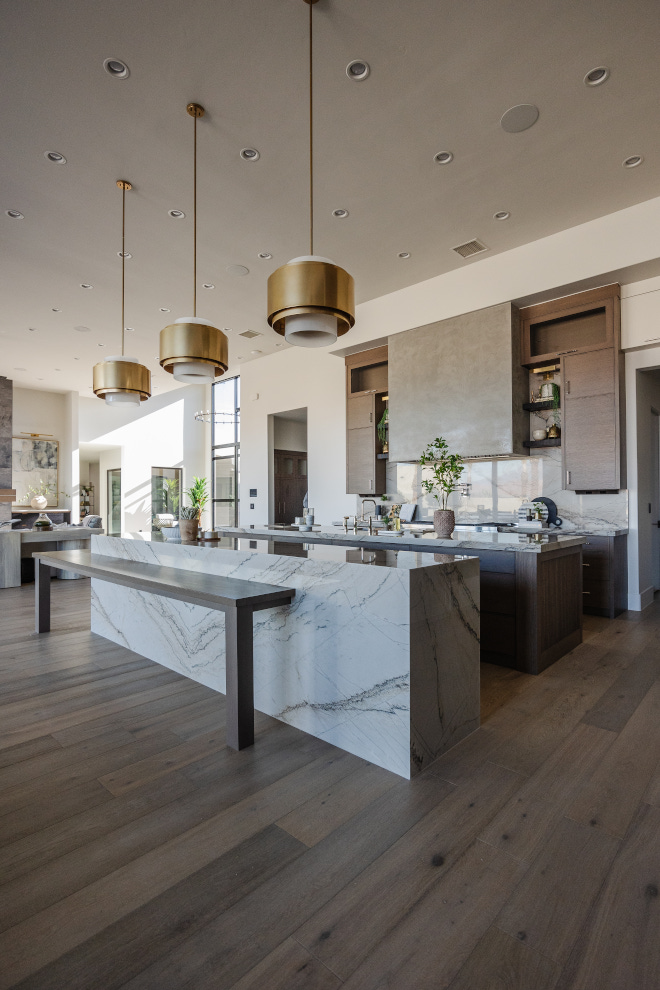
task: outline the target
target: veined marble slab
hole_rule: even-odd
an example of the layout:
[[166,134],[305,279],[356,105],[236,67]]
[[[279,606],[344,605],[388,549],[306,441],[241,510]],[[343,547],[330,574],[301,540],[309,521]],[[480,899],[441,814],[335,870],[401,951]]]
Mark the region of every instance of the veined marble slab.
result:
[[[416,566],[369,567],[358,563],[317,560],[259,552],[98,536],[93,550],[104,555],[297,588],[292,605],[254,613],[254,679],[256,708],[404,777],[412,776],[479,726],[479,566],[476,558],[454,560],[440,555]],[[92,580],[92,631],[223,693],[225,689],[224,614],[100,581]]]

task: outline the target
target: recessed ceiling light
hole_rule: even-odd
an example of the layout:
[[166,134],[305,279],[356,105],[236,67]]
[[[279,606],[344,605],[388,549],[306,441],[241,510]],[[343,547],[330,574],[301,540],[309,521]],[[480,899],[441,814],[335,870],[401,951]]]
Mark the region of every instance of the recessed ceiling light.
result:
[[215,285],[211,283],[203,283],[203,288],[211,290],[211,289],[215,289]]
[[405,252],[400,252],[398,255],[399,258],[405,260],[410,258],[411,256],[410,252],[407,252],[403,251]]
[[240,152],[240,157],[247,161],[256,161],[260,158],[260,154],[258,150],[253,148],[243,148]]
[[527,130],[535,124],[539,117],[539,111],[536,106],[528,104],[521,104],[508,109],[502,116],[500,122],[502,129],[508,133],[518,133]]
[[38,328],[31,328],[33,327],[27,329],[31,333],[38,332]]
[[172,209],[167,212],[169,216],[174,219],[181,219],[185,218],[185,214],[183,211]]
[[90,328],[85,326],[76,326],[75,325],[74,330],[80,333],[86,333],[90,332]]
[[51,312],[57,313],[62,312],[62,310],[58,308],[52,308]]
[[58,368],[53,369],[58,372],[61,372],[61,370],[62,369]]
[[124,252],[118,251],[117,254],[118,257],[126,259],[130,259],[134,256],[129,252]]
[[98,343],[97,346],[99,347],[103,347],[106,345],[103,343]]
[[282,342],[278,342],[274,345],[277,347],[279,347],[283,346],[283,344]]
[[61,165],[66,163],[67,159],[61,154],[57,152],[53,151],[44,152],[44,157],[49,161],[53,163]]
[[251,354],[256,355],[263,353],[262,350],[258,349],[253,349],[252,351],[251,349]]
[[610,77],[610,71],[607,67],[600,66],[589,71],[584,77],[584,84],[592,87],[597,86],[605,82]]
[[370,67],[368,63],[361,59],[357,59],[350,61],[346,68],[346,73],[349,78],[356,81],[361,81],[367,78],[370,73]]
[[74,357],[74,361],[75,360],[77,361],[81,359],[78,357]]
[[103,61],[103,66],[106,72],[114,78],[125,79],[130,75],[130,71],[126,63],[121,60],[114,58],[108,58]]
[[453,161],[454,157],[453,153],[449,151],[443,151],[435,154],[433,159],[435,163],[440,164],[448,164]]
[[161,312],[165,313],[169,313],[171,310],[168,308],[164,307],[160,307],[159,310]]
[[[237,360],[242,360],[243,358],[243,356],[242,355],[238,355],[237,358]],[[23,370],[25,370],[24,368]]]
[[643,156],[639,155],[634,155],[625,159],[622,163],[624,167],[629,168],[633,168],[638,166],[644,161]]
[[135,332],[135,329],[131,327],[125,327],[125,331],[128,332]]
[[19,211],[10,209],[10,210],[5,211],[7,216],[13,219],[24,219],[24,215]]
[[227,265],[226,268],[227,273],[240,277],[245,276],[249,274],[249,270],[247,267],[240,265]]
[[81,282],[80,287],[84,289],[93,289],[93,285],[88,283],[82,283]]
[[349,211],[343,208],[339,208],[332,211],[332,216],[339,218],[345,218],[349,216]]
[[261,252],[258,254],[258,258],[262,260],[271,260],[273,255],[268,252]]
[[499,211],[494,214],[493,217],[495,220],[502,221],[508,220],[511,216],[510,212],[506,211]]

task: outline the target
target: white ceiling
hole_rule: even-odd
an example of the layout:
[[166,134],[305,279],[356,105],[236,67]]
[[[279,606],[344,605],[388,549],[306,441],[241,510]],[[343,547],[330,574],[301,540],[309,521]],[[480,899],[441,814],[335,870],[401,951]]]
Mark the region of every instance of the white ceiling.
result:
[[[192,299],[192,121],[184,109],[189,100],[201,102],[208,112],[198,125],[199,184],[198,313],[230,332],[230,360],[251,360],[255,349],[269,354],[281,340],[266,326],[266,279],[271,270],[308,250],[307,169],[307,5],[301,0],[33,0],[0,5],[3,76],[0,118],[2,138],[0,372],[24,387],[72,389],[91,396],[91,365],[120,347],[121,195],[114,181],[126,177],[135,187],[127,196],[126,295],[127,350],[150,367],[160,391],[175,385],[157,364],[159,329],[178,316],[190,315]],[[660,130],[656,123],[660,94],[660,8],[654,0],[470,0],[321,0],[315,7],[315,248],[354,274],[358,303],[467,264],[450,249],[477,236],[496,253],[654,197],[660,188]],[[503,111],[518,103],[534,103],[541,110],[537,124],[522,134],[507,134],[498,124]],[[356,57],[369,61],[372,75],[361,83],[347,79],[345,66]],[[127,80],[112,79],[102,68],[108,56],[124,60],[132,72]],[[598,64],[611,68],[611,78],[600,87],[586,88],[583,75]],[[238,154],[246,145],[261,151],[259,162],[245,163]],[[448,166],[433,164],[434,153],[451,150],[456,159]],[[645,156],[640,168],[624,169],[622,160],[633,153]],[[62,166],[46,162],[44,152],[54,150],[68,158]],[[250,274],[240,278],[225,271],[230,264],[245,265]],[[237,335],[248,328],[265,334],[250,342]],[[168,218],[172,207],[187,212],[185,221]],[[349,209],[348,219],[332,218],[333,208]],[[7,209],[21,210],[25,220],[9,220]],[[506,223],[492,219],[498,210],[511,211]],[[272,252],[272,262],[257,259],[260,251]]]

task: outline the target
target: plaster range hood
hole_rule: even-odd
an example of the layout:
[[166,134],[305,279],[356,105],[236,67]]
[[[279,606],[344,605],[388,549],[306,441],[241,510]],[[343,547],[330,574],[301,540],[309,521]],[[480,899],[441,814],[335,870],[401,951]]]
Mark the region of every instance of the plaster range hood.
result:
[[469,460],[483,460],[529,456],[523,442],[528,433],[529,419],[522,405],[528,400],[529,380],[528,371],[520,365],[520,332],[518,309],[508,302],[393,335],[388,338],[389,462],[415,462],[429,442],[439,435],[447,440],[450,450]]

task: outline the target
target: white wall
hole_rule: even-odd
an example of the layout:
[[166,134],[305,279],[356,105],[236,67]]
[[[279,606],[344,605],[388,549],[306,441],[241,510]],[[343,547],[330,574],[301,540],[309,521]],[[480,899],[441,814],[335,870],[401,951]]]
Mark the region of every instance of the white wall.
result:
[[13,387],[13,434],[34,433],[50,435],[59,442],[59,490],[67,494],[58,494],[58,506],[72,509],[71,521],[77,521],[77,514],[79,510],[78,487],[78,461],[77,412],[78,392],[59,392]]
[[273,441],[275,449],[307,452],[307,423],[288,419],[275,415],[273,425]]
[[[309,505],[314,507],[318,522],[328,523],[352,512],[354,497],[346,494],[345,391],[345,363],[323,350],[292,348],[241,366],[241,449],[240,520],[242,525],[259,524],[268,522],[269,446],[269,416],[305,406],[308,412],[307,433],[309,487]],[[257,498],[249,497],[250,488],[257,488]],[[249,504],[255,504],[255,509],[250,511]],[[250,398],[258,393],[259,399]]]
[[[98,399],[80,398],[80,441],[120,449],[99,454],[100,472],[100,510],[105,522],[107,517],[107,469],[121,466],[122,498],[122,531],[130,534],[147,533],[151,531],[151,470],[153,466],[183,468],[183,486],[189,488],[195,475],[206,477],[210,481],[210,427],[194,420],[195,410],[210,407],[209,388],[204,386],[189,386],[153,397],[138,409],[109,407]],[[210,510],[203,515],[204,523],[210,525]]]

